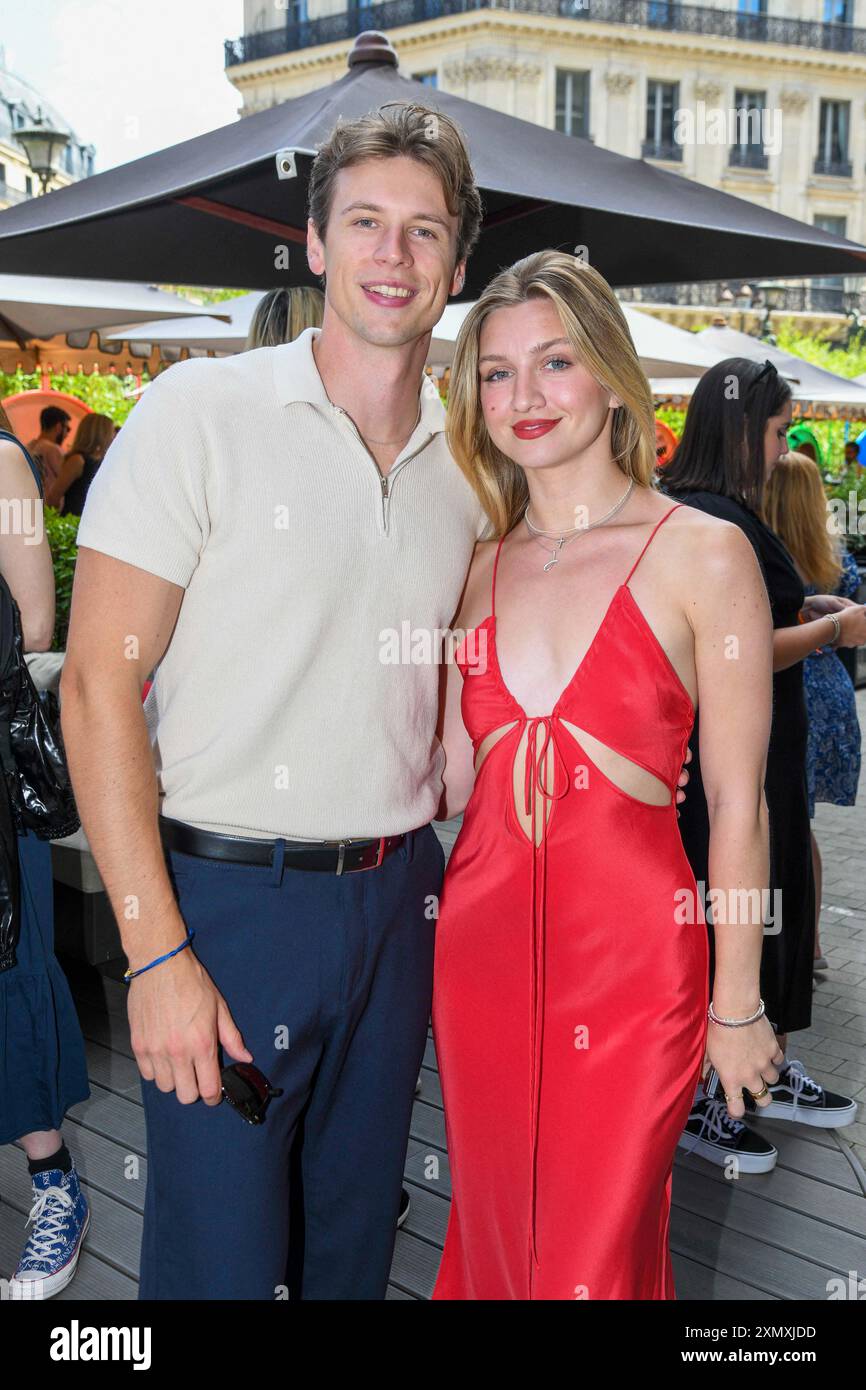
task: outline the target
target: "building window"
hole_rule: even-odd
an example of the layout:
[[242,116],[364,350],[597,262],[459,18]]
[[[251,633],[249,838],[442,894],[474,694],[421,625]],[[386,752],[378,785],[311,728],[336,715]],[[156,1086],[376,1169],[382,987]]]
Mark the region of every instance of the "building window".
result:
[[766,0],[737,0],[737,35],[740,39],[766,41],[767,35],[767,5]]
[[821,46],[837,51],[851,51],[853,36],[851,26],[851,6],[848,0],[823,0],[823,24],[821,28]]
[[556,69],[556,95],[555,128],[563,133],[584,138],[589,138],[589,119],[590,73],[586,71],[576,71]]
[[818,151],[814,164],[814,173],[851,177],[852,168],[848,155],[848,136],[850,120],[850,102],[837,100],[822,100],[820,106]]
[[5,163],[0,162],[0,186],[5,186],[6,182],[6,168]]
[[25,191],[27,196],[30,197],[33,195],[33,181],[31,175],[25,175]]
[[736,121],[735,138],[730,151],[729,161],[732,166],[763,169],[768,168],[768,158],[764,151],[763,138],[763,115],[766,103],[766,92],[737,89],[735,96]]
[[669,28],[677,27],[682,18],[681,6],[671,0],[648,0],[646,8],[646,22],[649,27]]
[[412,80],[419,82],[432,88],[438,88],[438,75],[436,70],[412,74]]
[[679,84],[649,79],[647,87],[646,127],[641,153],[642,157],[675,160],[682,160],[682,147],[674,140],[675,113],[679,104]]

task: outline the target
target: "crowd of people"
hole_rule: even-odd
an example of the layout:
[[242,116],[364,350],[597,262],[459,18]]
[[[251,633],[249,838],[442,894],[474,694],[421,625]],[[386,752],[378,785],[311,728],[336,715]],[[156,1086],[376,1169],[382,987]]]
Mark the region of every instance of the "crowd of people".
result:
[[[75,587],[61,690],[66,751],[82,823],[118,921],[127,958],[131,1041],[141,1074],[149,1156],[139,1296],[144,1299],[383,1299],[407,1195],[401,1184],[410,1117],[432,1009],[453,1192],[435,1300],[675,1298],[668,1240],[675,1149],[745,1173],[767,1173],[778,1154],[755,1120],[838,1128],[854,1121],[857,1104],[811,1079],[788,1039],[811,1023],[813,977],[820,969],[820,851],[810,826],[818,802],[854,805],[861,762],[854,684],[839,655],[866,642],[857,566],[831,527],[818,464],[790,447],[791,389],[772,364],[730,357],[698,382],[673,460],[657,468],[652,397],[615,293],[594,267],[560,250],[541,250],[498,272],[468,312],[455,347],[447,412],[422,371],[432,328],[463,283],[482,213],[460,128],[439,113],[438,140],[428,140],[425,107],[395,106],[338,127],[312,165],[307,256],[325,289],[265,295],[244,354],[175,365],[149,387],[118,438],[106,416],[86,416],[64,456],[69,420],[49,406],[29,447],[0,434],[5,493],[82,508]],[[56,1295],[73,1277],[91,1213],[61,1126],[68,1107],[89,1095],[81,1036],[66,980],[53,955],[50,846],[21,840],[22,908],[16,957],[0,977],[12,1062],[2,1072],[0,1143],[21,1143],[34,1187],[31,1229],[11,1286],[19,1297]],[[0,568],[20,606],[29,651],[50,646],[54,603],[47,549],[2,536]],[[451,663],[383,663],[382,634],[407,620],[422,633],[451,629],[461,638]],[[431,822],[463,814],[448,868]]]

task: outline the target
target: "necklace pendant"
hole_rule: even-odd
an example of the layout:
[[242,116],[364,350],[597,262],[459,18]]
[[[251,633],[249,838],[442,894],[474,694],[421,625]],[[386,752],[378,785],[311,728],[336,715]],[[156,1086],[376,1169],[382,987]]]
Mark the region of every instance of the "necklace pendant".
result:
[[558,556],[556,551],[553,551],[551,559],[543,566],[544,572],[548,572],[558,561]]

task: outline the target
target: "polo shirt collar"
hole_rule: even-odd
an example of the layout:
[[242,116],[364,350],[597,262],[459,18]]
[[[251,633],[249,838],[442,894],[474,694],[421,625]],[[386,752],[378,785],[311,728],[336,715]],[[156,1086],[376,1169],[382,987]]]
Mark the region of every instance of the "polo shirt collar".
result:
[[[321,333],[321,327],[308,327],[291,342],[277,346],[274,350],[274,380],[278,401],[283,405],[301,401],[327,408],[332,404],[327,394],[313,355],[313,339]],[[418,426],[431,434],[444,431],[446,418],[445,408],[433,379],[423,373],[419,383],[421,413]]]

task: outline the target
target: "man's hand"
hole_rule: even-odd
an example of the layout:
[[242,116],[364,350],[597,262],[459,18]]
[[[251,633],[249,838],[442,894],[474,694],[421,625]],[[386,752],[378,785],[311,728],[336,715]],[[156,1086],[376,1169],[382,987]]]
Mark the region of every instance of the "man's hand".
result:
[[[687,765],[692,759],[692,750],[687,745],[683,768],[679,776],[677,783],[677,788],[675,800],[678,804],[683,802],[686,799],[684,790],[679,790],[686,787],[689,780],[689,773],[687,770]],[[681,814],[677,810],[677,817]]]
[[221,1101],[220,1069],[217,1049],[219,1043],[234,1060],[253,1061],[225,1002],[190,947],[131,981],[129,988],[129,1015],[131,1043],[143,1079],[155,1081],[161,1092],[176,1092],[179,1103],[190,1104],[200,1097],[210,1106]]

